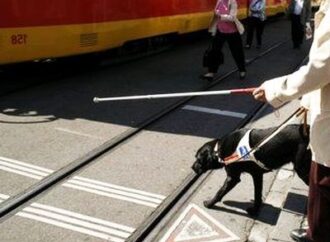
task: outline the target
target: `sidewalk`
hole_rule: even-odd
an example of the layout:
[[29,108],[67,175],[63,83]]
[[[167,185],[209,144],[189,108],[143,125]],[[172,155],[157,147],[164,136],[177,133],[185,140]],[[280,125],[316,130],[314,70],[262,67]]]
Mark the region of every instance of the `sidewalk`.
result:
[[[257,219],[254,223],[248,238],[248,241],[253,242],[261,242],[292,241],[289,234],[292,229],[299,228],[304,222],[306,212],[308,188],[296,174],[294,173],[292,164],[290,164],[281,168],[278,172],[272,185],[264,201],[267,205],[263,207]],[[277,120],[276,113],[272,113],[257,120],[251,123],[251,127],[256,127],[260,128],[264,126],[269,126],[275,118]],[[279,112],[282,118],[288,117],[290,113],[298,107],[299,103],[298,101],[293,101],[282,108]],[[274,222],[274,226],[260,221],[267,221],[278,218]],[[259,115],[263,116],[263,113],[269,112],[270,106],[261,111]],[[279,208],[278,212],[273,208]]]

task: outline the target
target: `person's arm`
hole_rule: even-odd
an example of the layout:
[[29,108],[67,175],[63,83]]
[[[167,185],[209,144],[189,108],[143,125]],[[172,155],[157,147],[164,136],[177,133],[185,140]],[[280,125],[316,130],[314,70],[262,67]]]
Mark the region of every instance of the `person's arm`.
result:
[[306,34],[308,35],[312,35],[312,30],[310,22],[311,20],[311,11],[312,13],[311,6],[311,0],[307,0],[306,5],[306,14],[305,19],[306,27],[305,25],[306,30]]
[[280,77],[264,82],[260,87],[255,90],[253,94],[256,99],[263,101],[267,100],[272,106],[277,107],[288,101],[299,97],[307,93],[320,88],[330,83],[330,24],[329,26],[330,18],[330,11],[328,11],[317,30],[316,33],[309,61],[307,65],[302,67],[297,71],[289,75]]

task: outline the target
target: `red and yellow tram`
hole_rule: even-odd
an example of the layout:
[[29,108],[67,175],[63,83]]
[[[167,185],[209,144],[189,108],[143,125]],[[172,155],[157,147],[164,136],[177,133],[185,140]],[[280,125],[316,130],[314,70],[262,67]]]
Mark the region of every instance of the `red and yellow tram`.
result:
[[[0,64],[5,64],[49,58],[54,58],[101,51],[119,47],[129,41],[172,33],[183,34],[207,28],[216,0],[84,0],[0,0],[0,7],[1,11],[0,18]],[[286,4],[286,0],[267,0],[267,15],[274,15],[284,11]],[[245,18],[247,13],[247,0],[238,0],[239,10],[239,18]]]

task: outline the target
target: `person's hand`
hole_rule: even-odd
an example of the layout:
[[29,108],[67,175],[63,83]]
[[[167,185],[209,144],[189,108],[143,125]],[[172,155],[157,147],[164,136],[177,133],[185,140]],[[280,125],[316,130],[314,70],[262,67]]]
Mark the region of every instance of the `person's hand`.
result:
[[313,37],[313,32],[311,27],[307,26],[306,29],[305,34],[306,32],[306,39],[309,39]]
[[306,40],[307,39],[309,39],[313,37],[313,31],[311,27],[310,22],[306,22],[305,29]]
[[252,93],[255,99],[259,101],[266,102],[267,100],[266,101],[265,91],[263,87],[261,86],[257,88],[252,92],[254,93]]

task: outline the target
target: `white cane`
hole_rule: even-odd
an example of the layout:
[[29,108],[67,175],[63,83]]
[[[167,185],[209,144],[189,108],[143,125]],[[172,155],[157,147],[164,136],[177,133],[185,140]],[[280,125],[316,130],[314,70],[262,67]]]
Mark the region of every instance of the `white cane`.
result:
[[250,94],[256,89],[254,88],[245,88],[241,89],[222,90],[214,91],[210,91],[190,92],[179,93],[165,94],[141,95],[130,96],[114,97],[106,97],[104,98],[94,97],[93,101],[96,103],[108,101],[114,101],[131,100],[150,99],[171,98],[179,97],[196,96],[201,96],[220,95],[241,94]]

